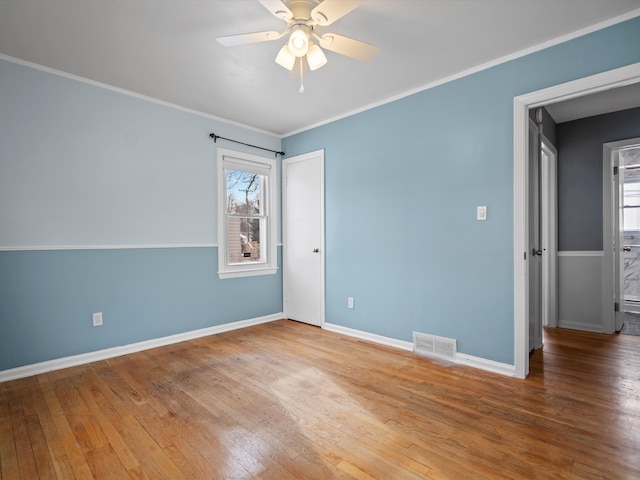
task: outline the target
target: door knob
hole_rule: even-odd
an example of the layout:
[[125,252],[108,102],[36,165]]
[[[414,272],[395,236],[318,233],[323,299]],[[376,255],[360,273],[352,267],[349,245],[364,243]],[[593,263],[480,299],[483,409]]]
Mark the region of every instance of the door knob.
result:
[[532,256],[537,256],[535,255],[541,256],[542,254],[542,250],[533,248],[532,251]]
[[623,248],[624,253],[625,252],[629,252],[631,251],[631,247],[625,246]]
[[314,248],[313,251],[313,253],[318,253],[319,251],[319,249],[318,248]]

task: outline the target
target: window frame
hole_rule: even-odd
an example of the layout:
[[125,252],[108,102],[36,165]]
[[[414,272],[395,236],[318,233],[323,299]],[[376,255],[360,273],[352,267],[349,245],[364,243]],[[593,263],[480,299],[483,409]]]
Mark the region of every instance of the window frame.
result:
[[[277,214],[277,167],[275,159],[264,157],[227,149],[218,148],[216,169],[217,175],[217,207],[218,267],[218,278],[223,279],[273,274],[277,273],[277,227],[278,223]],[[265,259],[259,262],[228,263],[228,234],[227,221],[228,215],[226,210],[227,190],[225,170],[229,169],[259,174],[265,176],[263,197],[264,201],[264,215],[266,219],[266,231],[263,237],[266,245],[260,245],[261,251],[264,251]]]

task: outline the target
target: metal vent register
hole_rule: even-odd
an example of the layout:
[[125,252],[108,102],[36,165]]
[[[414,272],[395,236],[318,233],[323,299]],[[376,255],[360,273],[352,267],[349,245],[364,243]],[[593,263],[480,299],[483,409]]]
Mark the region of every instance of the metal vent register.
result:
[[455,359],[457,350],[456,349],[456,340],[454,339],[427,334],[413,331],[413,351],[417,354],[429,356],[434,356],[451,359]]

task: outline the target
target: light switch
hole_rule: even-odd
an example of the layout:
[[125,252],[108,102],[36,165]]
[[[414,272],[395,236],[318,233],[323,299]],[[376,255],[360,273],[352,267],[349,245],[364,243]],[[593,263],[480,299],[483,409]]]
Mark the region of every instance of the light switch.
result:
[[477,206],[477,220],[483,220],[483,221],[487,219],[487,207],[485,206]]

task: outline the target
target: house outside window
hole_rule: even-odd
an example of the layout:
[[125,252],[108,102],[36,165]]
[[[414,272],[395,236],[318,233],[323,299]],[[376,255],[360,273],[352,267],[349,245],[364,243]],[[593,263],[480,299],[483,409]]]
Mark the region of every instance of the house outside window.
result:
[[277,239],[276,198],[276,161],[272,159],[224,149],[218,149],[217,166],[218,189],[218,274],[220,278],[273,274],[277,272],[277,256],[276,243]]

